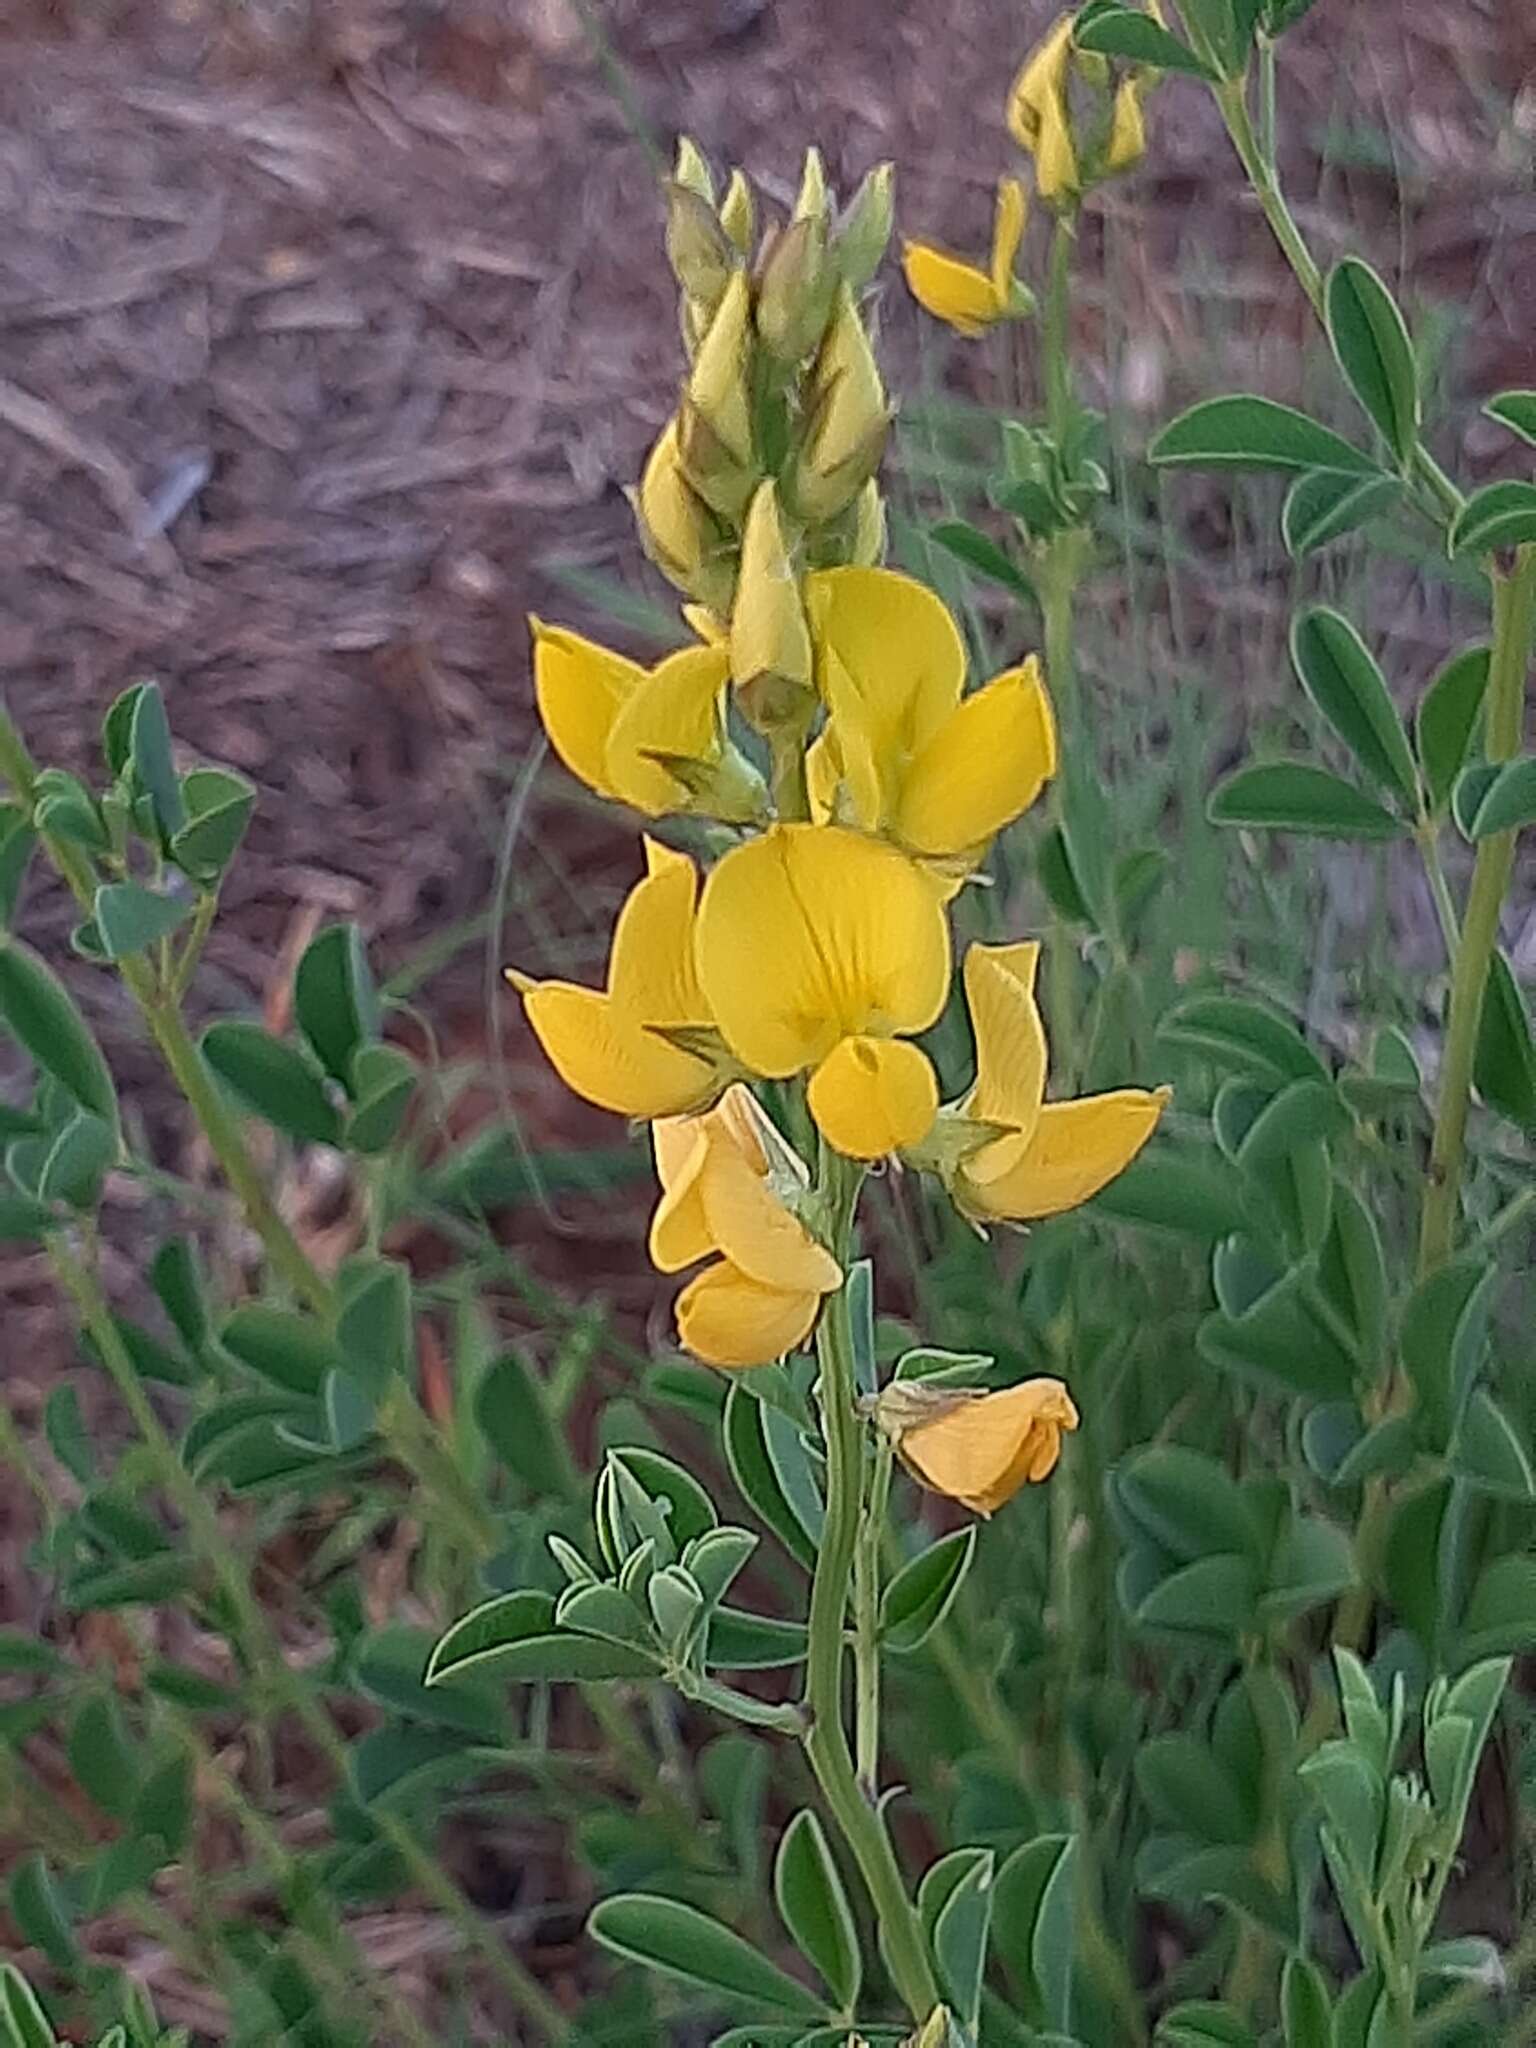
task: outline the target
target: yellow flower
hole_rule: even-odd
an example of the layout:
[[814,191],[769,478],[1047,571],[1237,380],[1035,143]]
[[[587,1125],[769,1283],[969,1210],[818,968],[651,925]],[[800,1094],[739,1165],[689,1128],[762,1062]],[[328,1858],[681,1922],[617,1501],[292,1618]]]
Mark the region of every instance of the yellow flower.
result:
[[601,1107],[632,1118],[672,1117],[699,1110],[716,1097],[733,1069],[721,1049],[694,965],[699,878],[691,859],[646,839],[647,874],[628,896],[614,928],[606,990],[598,991],[562,981],[537,981],[511,968],[506,974],[522,998],[528,1021],[566,1086]]
[[[1079,1414],[1065,1386],[1054,1378],[1035,1378],[996,1392],[932,1390],[931,1415],[895,1430],[897,1451],[904,1465],[923,1486],[957,1500],[977,1514],[988,1516],[1027,1484],[1047,1479],[1059,1460],[1062,1433],[1078,1428]],[[909,1391],[922,1393],[920,1384]]]
[[976,1080],[967,1097],[942,1113],[933,1158],[960,1210],[976,1221],[1026,1221],[1053,1216],[1089,1200],[1129,1165],[1154,1132],[1171,1091],[1128,1088],[1062,1101],[1044,1101],[1048,1046],[1033,991],[1040,946],[1026,942],[999,946],[971,945],[964,960],[964,984],[976,1042]]
[[849,567],[813,573],[805,580],[819,688],[829,713],[827,729],[811,751],[811,788],[819,812],[886,836],[954,878],[965,875],[983,856],[992,837],[1033,803],[1058,763],[1055,725],[1040,665],[1033,656],[963,698],[966,658],[958,628],[939,598],[912,579],[885,569]]
[[688,478],[679,449],[680,422],[676,415],[668,421],[647,458],[633,503],[642,546],[663,574],[688,597],[719,612],[728,609],[735,580],[735,568],[725,530]]
[[765,794],[760,776],[728,740],[724,721],[730,657],[722,646],[686,646],[649,670],[582,636],[533,618],[535,690],[540,714],[554,750],[571,772],[602,796],[628,804],[651,818],[673,812],[699,811],[727,822],[750,823],[765,814]]
[[747,1070],[779,1079],[810,1070],[809,1106],[827,1142],[851,1157],[870,1160],[919,1142],[932,1125],[938,1097],[933,1071],[924,1053],[903,1039],[934,1024],[947,996],[950,962],[948,931],[939,895],[918,868],[892,847],[835,825],[780,824],[728,853],[710,875],[701,898],[696,947],[699,978],[711,1012],[729,1049]]
[[1026,59],[1012,85],[1007,106],[1007,125],[1015,140],[1034,157],[1037,189],[1047,202],[1074,196],[1079,188],[1078,161],[1071,130],[1067,96],[1072,54],[1073,16],[1064,13]]
[[990,265],[986,271],[931,243],[910,239],[904,243],[903,266],[908,288],[926,311],[972,339],[999,322],[1029,310],[1031,302],[1012,274],[1026,219],[1026,197],[1019,179],[1004,177],[998,187]]
[[769,1363],[803,1343],[812,1331],[823,1297],[841,1285],[843,1275],[830,1253],[814,1239],[789,1205],[809,1186],[806,1170],[745,1086],[735,1084],[708,1114],[656,1122],[652,1137],[663,1195],[652,1221],[649,1243],[653,1262],[663,1272],[675,1272],[706,1258],[711,1261],[685,1288],[675,1304],[680,1340],[694,1354],[714,1366],[741,1368]]

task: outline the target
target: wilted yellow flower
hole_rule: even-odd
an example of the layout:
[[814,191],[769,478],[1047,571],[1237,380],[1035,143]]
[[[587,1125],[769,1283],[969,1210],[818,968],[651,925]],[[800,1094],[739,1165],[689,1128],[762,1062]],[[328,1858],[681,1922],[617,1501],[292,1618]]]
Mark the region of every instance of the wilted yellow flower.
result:
[[649,453],[633,502],[641,541],[650,557],[673,584],[692,599],[719,612],[728,609],[736,577],[727,532],[689,480],[680,454],[678,418],[671,418]]
[[[1104,98],[1112,74],[1104,57],[1076,53],[1073,42],[1074,17],[1063,14],[1026,59],[1010,88],[1006,119],[1013,138],[1034,157],[1037,190],[1049,204],[1071,203],[1090,184],[1131,167],[1145,151],[1145,137],[1141,100],[1154,74],[1138,70],[1119,80],[1109,101]],[[1076,127],[1070,94],[1074,78],[1094,92],[1099,104],[1085,121],[1079,114]]]
[[730,660],[724,647],[699,646],[680,649],[649,670],[578,634],[533,618],[535,690],[541,717],[555,752],[571,772],[602,796],[629,804],[649,817],[694,810],[728,822],[747,823],[765,815],[765,791],[760,776],[727,738],[724,709]]
[[708,878],[700,904],[696,952],[701,988],[728,1047],[747,1070],[779,1079],[809,1070],[808,1102],[828,1143],[851,1157],[870,1160],[920,1141],[933,1123],[938,1089],[927,1056],[903,1038],[932,1026],[946,1001],[950,962],[947,926],[938,893],[914,864],[892,847],[835,825],[779,824],[728,853]]
[[869,338],[849,290],[842,285],[811,377],[809,425],[795,464],[790,496],[795,511],[806,520],[821,522],[835,518],[873,476],[883,455],[891,415]]
[[811,788],[820,812],[892,838],[909,851],[954,876],[975,867],[993,836],[1032,804],[1057,766],[1055,722],[1039,663],[1033,656],[964,697],[966,654],[958,629],[942,600],[910,578],[881,568],[850,567],[812,573],[805,582],[820,691],[828,710],[828,727],[811,752]]
[[1089,1200],[1129,1165],[1154,1132],[1171,1091],[1130,1088],[1056,1102],[1044,1101],[1048,1057],[1044,1026],[1033,994],[1040,947],[1034,941],[1009,945],[968,947],[964,964],[964,985],[976,1043],[976,1082],[966,1098],[942,1112],[932,1156],[960,1210],[976,1221],[1026,1221],[1053,1216]]
[[1007,176],[999,182],[989,268],[984,270],[932,243],[909,238],[904,244],[903,269],[910,291],[927,311],[965,336],[974,338],[999,322],[1030,311],[1034,302],[1012,274],[1026,219],[1026,197],[1021,181]]
[[1044,1481],[1059,1461],[1062,1434],[1078,1428],[1079,1414],[1064,1384],[1053,1378],[1036,1378],[997,1392],[925,1389],[918,1383],[894,1383],[881,1395],[876,1412],[906,1468],[923,1486],[956,1500],[979,1515],[991,1515],[1026,1484]]
[[605,990],[598,991],[559,980],[537,981],[511,968],[506,975],[521,996],[528,1021],[565,1085],[599,1106],[630,1118],[674,1117],[701,1109],[717,1096],[734,1070],[719,1041],[695,968],[695,929],[698,904],[698,876],[692,860],[646,838],[647,875],[629,894],[615,925]]
[[747,515],[729,637],[730,669],[746,716],[765,733],[789,727],[803,731],[815,706],[811,646],[799,580],[788,550],[774,483],[769,479],[758,486]]
[[653,1143],[663,1195],[652,1221],[649,1243],[652,1260],[664,1272],[676,1272],[705,1259],[712,1261],[684,1289],[675,1306],[680,1340],[694,1354],[712,1365],[737,1369],[770,1363],[806,1341],[825,1295],[841,1285],[843,1273],[829,1252],[816,1241],[789,1205],[809,1187],[805,1165],[785,1142],[748,1089],[738,1083],[727,1090],[718,1105],[705,1115],[660,1121],[653,1126]]

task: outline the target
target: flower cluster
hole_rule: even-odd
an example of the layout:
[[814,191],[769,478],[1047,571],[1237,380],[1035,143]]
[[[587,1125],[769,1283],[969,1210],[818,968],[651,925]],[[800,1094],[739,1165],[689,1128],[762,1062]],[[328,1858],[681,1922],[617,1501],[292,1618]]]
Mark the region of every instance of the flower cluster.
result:
[[[856,296],[884,244],[889,184],[868,180],[838,226],[814,152],[794,215],[745,260],[757,203],[738,173],[718,205],[703,161],[685,144],[672,192],[670,240],[693,362],[679,406],[650,459],[636,509],[650,551],[685,594],[693,643],[648,668],[563,628],[533,622],[534,690],[555,753],[588,788],[650,820],[687,817],[715,857],[703,875],[691,855],[646,836],[645,872],[619,913],[603,989],[509,973],[535,1035],[567,1085],[602,1108],[650,1124],[662,1194],[649,1237],[654,1264],[667,1274],[697,1268],[676,1302],[680,1341],[705,1362],[731,1370],[767,1364],[804,1345],[843,1276],[830,1187],[885,1159],[931,1175],[977,1226],[1045,1218],[1086,1201],[1132,1159],[1156,1126],[1165,1095],[1136,1089],[1048,1102],[1046,1039],[1034,992],[1036,944],[970,945],[960,975],[975,1042],[974,1078],[949,1102],[921,1038],[945,1010],[954,984],[950,908],[1000,832],[1033,805],[1057,770],[1057,735],[1045,677],[1034,655],[968,691],[966,648],[952,615],[926,587],[879,564],[884,527],[874,473],[888,413]],[[909,1416],[900,1454],[916,1475],[984,1510],[1050,1468],[1076,1413],[1055,1381]],[[791,1091],[819,1135],[823,1167],[815,1179],[764,1106],[766,1083]],[[1003,1421],[997,1469],[964,1446],[993,1427]],[[969,1490],[955,1483],[954,1456],[981,1475]]]

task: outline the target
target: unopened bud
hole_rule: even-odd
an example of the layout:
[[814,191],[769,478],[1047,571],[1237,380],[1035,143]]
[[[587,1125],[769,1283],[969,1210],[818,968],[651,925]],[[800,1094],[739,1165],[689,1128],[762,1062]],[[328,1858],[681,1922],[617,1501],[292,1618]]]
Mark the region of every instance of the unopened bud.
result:
[[894,221],[894,167],[884,162],[867,173],[843,213],[834,238],[835,263],[841,279],[851,292],[858,295],[871,282],[886,254]]
[[876,472],[883,454],[889,425],[886,397],[869,339],[848,290],[843,286],[814,371],[814,411],[793,472],[793,503],[799,516],[816,524],[836,517]]
[[824,165],[819,149],[812,145],[806,149],[801,182],[792,216],[792,220],[816,219],[827,225],[831,206]]
[[735,168],[732,172],[719,212],[720,222],[730,240],[744,259],[751,256],[755,234],[756,210],[752,189],[741,169]]
[[715,197],[714,178],[707,159],[696,143],[688,135],[679,135],[673,177],[676,183],[695,193],[712,207]]
[[802,596],[784,536],[775,484],[770,480],[761,484],[754,496],[745,526],[730,636],[731,669],[745,716],[761,731],[768,732],[806,725],[814,708],[812,649]]
[[876,480],[872,477],[865,485],[856,502],[854,528],[850,560],[854,565],[864,567],[877,566],[884,561],[887,544],[887,520],[884,496]]
[[819,217],[797,219],[775,237],[764,258],[758,290],[758,331],[765,347],[779,362],[798,363],[816,347],[826,327],[837,277],[829,256],[825,224]]
[[683,471],[678,444],[678,421],[670,419],[648,457],[634,502],[640,537],[647,553],[672,583],[692,599],[718,612],[728,608],[734,583],[725,534]]
[[751,464],[753,453],[750,384],[751,317],[750,290],[745,270],[735,269],[697,353],[687,388],[688,404],[706,423],[728,458],[741,468]]
[[671,180],[665,188],[667,208],[666,245],[668,260],[690,307],[700,309],[706,318],[721,302],[734,274],[740,269],[740,258],[708,199],[686,185]]

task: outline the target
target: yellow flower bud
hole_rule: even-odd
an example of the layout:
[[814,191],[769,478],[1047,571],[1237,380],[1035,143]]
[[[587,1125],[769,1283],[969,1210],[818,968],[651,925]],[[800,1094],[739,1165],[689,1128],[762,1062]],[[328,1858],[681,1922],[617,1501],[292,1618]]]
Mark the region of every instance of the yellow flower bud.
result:
[[757,322],[759,336],[770,353],[783,363],[797,363],[812,351],[821,339],[831,306],[836,274],[829,257],[825,224],[819,217],[802,217],[774,237],[764,256],[759,284]]
[[886,253],[894,221],[894,167],[888,162],[879,164],[867,173],[842,214],[834,240],[836,266],[843,281],[856,296],[870,283]]
[[719,207],[719,219],[727,235],[743,258],[750,257],[755,234],[755,202],[751,187],[742,171],[736,167],[732,172],[727,189]]
[[680,413],[679,454],[692,485],[711,507],[733,523],[740,518],[757,477],[754,457],[751,391],[751,295],[745,271],[736,270],[698,351]]
[[692,138],[684,134],[678,138],[673,176],[676,183],[695,193],[707,203],[713,205],[715,196],[714,179],[707,159]]
[[686,185],[673,181],[664,187],[667,207],[666,248],[669,262],[688,303],[698,318],[705,321],[721,301],[741,263],[736,250],[708,200]]
[[819,150],[813,145],[806,149],[801,182],[792,216],[792,220],[817,219],[826,225],[830,211],[830,197],[826,181],[824,164]]
[[761,483],[753,498],[744,530],[730,637],[731,670],[745,715],[764,732],[807,725],[815,704],[811,642],[798,580],[786,543],[773,481]]
[[734,581],[727,540],[723,530],[688,479],[680,459],[678,420],[670,420],[650,452],[633,502],[642,543],[650,557],[674,585],[695,601],[720,612],[729,606]]
[[835,517],[852,500],[879,468],[890,423],[886,397],[867,333],[846,287],[842,287],[814,370],[811,421],[795,465],[792,494],[795,509],[806,521],[819,523]]
[[876,480],[871,477],[856,501],[854,530],[850,558],[852,565],[864,567],[878,566],[885,558],[888,534],[885,500]]

